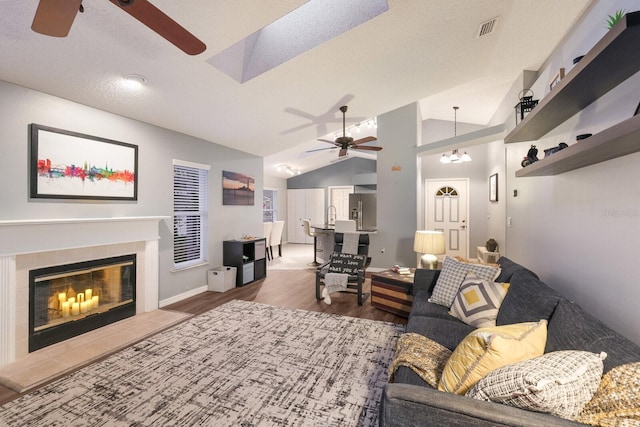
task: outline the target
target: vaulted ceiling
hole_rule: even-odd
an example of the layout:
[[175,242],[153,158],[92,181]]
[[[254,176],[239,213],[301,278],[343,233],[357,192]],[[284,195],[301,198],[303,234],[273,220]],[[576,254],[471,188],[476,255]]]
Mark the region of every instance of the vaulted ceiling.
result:
[[[30,28],[39,1],[0,0],[0,79],[264,157],[288,150],[297,154],[323,145],[315,140],[341,128],[340,104],[349,104],[348,125],[420,100],[423,118],[452,120],[451,106],[459,105],[458,121],[485,125],[517,76],[525,69],[537,70],[592,1],[590,0],[388,0],[388,10],[358,25],[302,51],[243,83],[212,65],[215,56],[308,3],[304,0],[150,0],[160,9],[204,42],[207,50],[192,57],[184,53],[107,0],[83,0],[84,13],[78,14],[67,37],[57,38],[35,33]],[[284,39],[270,41],[275,52],[310,31],[311,23],[317,21],[333,34],[337,1],[311,0],[316,3],[315,15],[296,21]],[[128,91],[122,84],[122,77],[131,74],[144,75],[148,82],[137,92]],[[497,24],[490,34],[478,37],[480,24],[498,17]],[[359,14],[354,8],[343,13]],[[326,2],[327,17],[321,12]]]

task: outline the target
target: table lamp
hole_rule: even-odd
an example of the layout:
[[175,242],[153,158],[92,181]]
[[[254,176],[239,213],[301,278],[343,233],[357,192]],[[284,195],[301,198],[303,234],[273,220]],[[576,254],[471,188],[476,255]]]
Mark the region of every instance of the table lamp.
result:
[[437,264],[438,260],[436,254],[445,254],[445,243],[444,234],[442,231],[420,230],[415,232],[414,243],[414,251],[423,254],[421,258],[419,267],[429,269],[437,269]]

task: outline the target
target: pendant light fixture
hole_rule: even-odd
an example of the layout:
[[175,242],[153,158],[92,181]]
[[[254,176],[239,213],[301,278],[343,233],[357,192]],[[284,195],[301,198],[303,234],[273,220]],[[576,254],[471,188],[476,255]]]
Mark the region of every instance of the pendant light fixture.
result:
[[[440,157],[440,162],[444,164],[453,163],[457,163],[468,162],[472,160],[470,156],[465,152],[462,154],[459,153],[458,149],[454,149],[450,155],[443,154],[441,158]],[[453,106],[454,112],[454,139],[457,135],[457,110],[460,108],[457,106]]]

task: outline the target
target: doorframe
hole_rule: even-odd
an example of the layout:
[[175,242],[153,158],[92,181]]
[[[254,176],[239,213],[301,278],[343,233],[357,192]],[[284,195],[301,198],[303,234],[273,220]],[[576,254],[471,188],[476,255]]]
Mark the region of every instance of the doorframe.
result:
[[327,200],[326,202],[327,212],[324,213],[327,215],[326,222],[330,221],[329,220],[328,215],[328,209],[331,204],[332,206],[332,199],[331,201],[332,194],[332,190],[335,189],[346,189],[350,190],[352,194],[355,192],[355,186],[353,185],[339,185],[335,186],[328,186],[327,189]]
[[470,203],[471,181],[469,177],[454,177],[450,178],[437,178],[425,179],[422,194],[423,204],[422,202],[423,218],[420,230],[421,229],[426,229],[428,220],[427,211],[428,192],[429,183],[437,182],[458,181],[464,181],[466,184],[466,226],[467,252],[465,258],[470,258],[469,254],[471,250],[470,245],[471,226],[470,215]]

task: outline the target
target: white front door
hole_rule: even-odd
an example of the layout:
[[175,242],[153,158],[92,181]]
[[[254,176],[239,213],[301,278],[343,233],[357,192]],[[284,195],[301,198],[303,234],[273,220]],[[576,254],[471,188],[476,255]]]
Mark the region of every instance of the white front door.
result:
[[467,209],[468,203],[468,178],[460,179],[434,180],[427,180],[425,200],[426,206],[426,230],[444,231],[446,255],[468,258],[468,213]]

